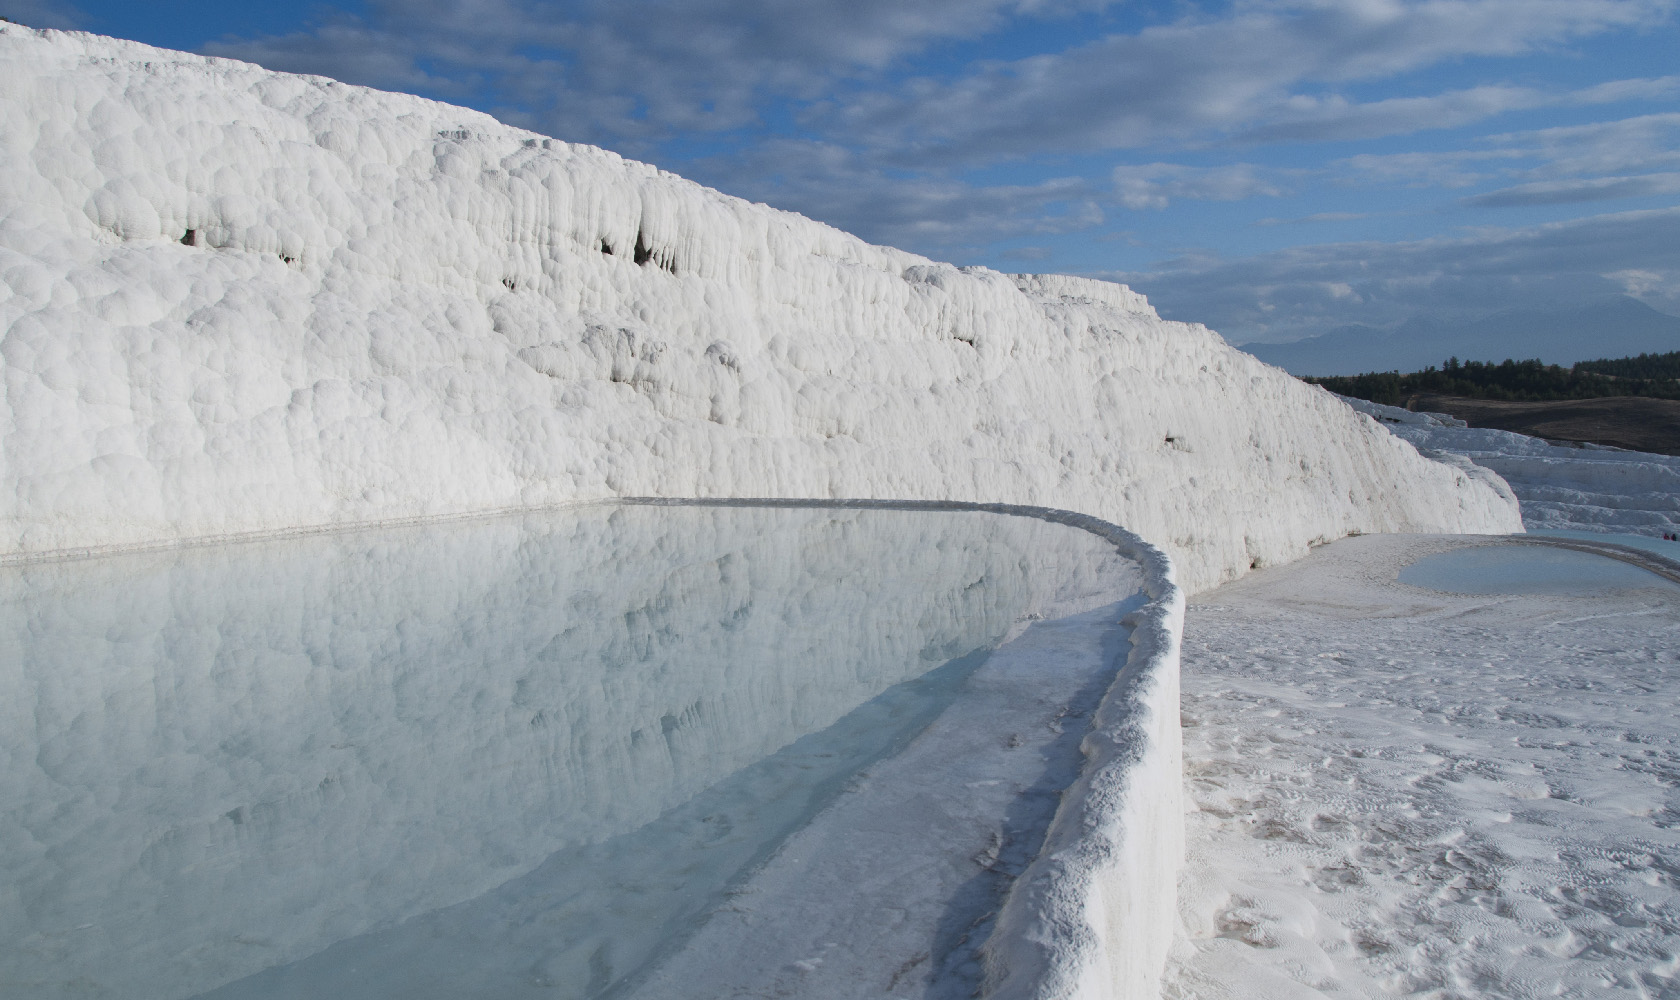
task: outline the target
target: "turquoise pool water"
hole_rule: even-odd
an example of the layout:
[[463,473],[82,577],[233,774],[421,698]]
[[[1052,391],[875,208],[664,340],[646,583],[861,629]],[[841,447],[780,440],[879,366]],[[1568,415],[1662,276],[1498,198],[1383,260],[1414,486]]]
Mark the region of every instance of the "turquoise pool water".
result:
[[1574,550],[1535,545],[1494,545],[1461,548],[1425,557],[1400,571],[1399,582],[1419,587],[1455,593],[1476,594],[1578,594],[1657,587],[1673,588],[1675,584],[1636,566],[1603,556]]
[[0,575],[0,988],[8,999],[106,994],[127,997],[617,996],[728,899],[730,888],[873,761],[894,754],[958,697],[991,648],[1030,623],[1123,602],[1139,588],[1138,570],[1095,535],[1030,519],[968,512],[606,506],[521,516],[9,568]]
[[1680,543],[1648,535],[1642,535],[1571,530],[1536,530],[1528,533],[1536,536],[1608,542],[1640,549],[1680,562]]

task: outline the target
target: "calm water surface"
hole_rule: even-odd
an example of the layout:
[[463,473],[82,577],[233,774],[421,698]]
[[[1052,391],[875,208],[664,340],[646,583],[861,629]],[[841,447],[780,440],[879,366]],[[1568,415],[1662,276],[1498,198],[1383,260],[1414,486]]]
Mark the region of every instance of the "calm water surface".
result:
[[1640,549],[1680,562],[1680,542],[1664,539],[1657,535],[1607,532],[1595,532],[1579,530],[1530,530],[1529,534],[1538,536],[1608,542]]
[[902,747],[947,706],[994,645],[1029,621],[1106,606],[1137,588],[1136,569],[1099,538],[1068,527],[991,514],[806,509],[597,507],[534,515],[0,569],[0,996],[37,997],[607,996],[624,990],[728,899],[729,888],[833,798],[860,769]]
[[1673,588],[1674,583],[1631,564],[1600,555],[1568,549],[1531,545],[1495,545],[1456,549],[1424,557],[1401,571],[1398,581],[1414,586],[1460,594],[1577,594],[1656,587]]

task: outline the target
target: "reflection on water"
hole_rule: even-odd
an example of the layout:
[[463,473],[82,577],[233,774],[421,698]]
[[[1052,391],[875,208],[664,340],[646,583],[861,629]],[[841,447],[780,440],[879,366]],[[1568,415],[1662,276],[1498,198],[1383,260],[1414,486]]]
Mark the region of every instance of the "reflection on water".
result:
[[1398,580],[1412,586],[1462,594],[1537,594],[1586,595],[1600,591],[1675,586],[1659,576],[1625,562],[1576,550],[1528,545],[1492,545],[1456,549],[1424,557],[1401,571]]
[[1599,532],[1576,530],[1530,529],[1527,534],[1536,536],[1611,543],[1643,550],[1666,558],[1680,563],[1680,541],[1668,540],[1652,534],[1641,535],[1612,532]]
[[371,998],[552,997],[557,986],[565,996],[603,997],[631,989],[654,960],[676,948],[727,896],[733,877],[756,864],[828,802],[865,766],[899,749],[936,717],[986,655],[980,650],[894,686],[825,729],[803,737],[762,761],[753,763],[631,833],[559,850],[534,870],[476,898],[415,917],[396,926],[343,941],[314,956],[242,979],[204,996],[211,998]]
[[718,901],[730,882],[806,819],[858,769],[910,739],[951,698],[983,652],[1029,615],[1060,615],[1108,603],[1137,581],[1129,566],[1093,535],[1037,521],[982,514],[801,509],[602,508],[0,570],[0,982],[7,996],[367,996],[601,994],[625,982]]

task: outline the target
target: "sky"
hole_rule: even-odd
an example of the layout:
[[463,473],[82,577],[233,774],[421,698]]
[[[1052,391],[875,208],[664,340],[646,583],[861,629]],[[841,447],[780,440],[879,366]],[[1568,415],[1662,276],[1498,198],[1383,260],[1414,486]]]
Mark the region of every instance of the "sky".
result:
[[1288,341],[1350,327],[1389,329],[1420,316],[1451,322],[1511,309],[1577,308],[1623,294],[1680,316],[1680,0],[556,0],[377,0],[252,4],[202,0],[0,0],[0,15],[37,27],[76,28],[461,104],[558,139],[600,145],[742,197],[802,213],[869,239],[959,264],[1112,278],[1145,292],[1165,317],[1206,323],[1235,343]]

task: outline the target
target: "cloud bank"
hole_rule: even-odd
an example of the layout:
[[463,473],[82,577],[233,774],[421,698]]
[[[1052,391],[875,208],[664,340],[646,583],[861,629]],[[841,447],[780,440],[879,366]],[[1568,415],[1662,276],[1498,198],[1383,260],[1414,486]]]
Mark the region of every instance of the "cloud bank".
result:
[[1206,322],[1234,342],[1294,340],[1355,322],[1383,328],[1421,313],[1442,317],[1475,317],[1503,309],[1630,295],[1663,312],[1680,315],[1680,208],[1599,215],[1524,229],[1497,229],[1416,241],[1308,245],[1231,260],[1191,256],[1172,261],[1154,272],[1110,274],[1144,292],[1165,316]]

